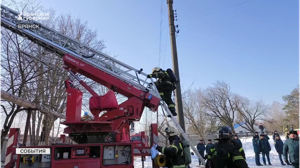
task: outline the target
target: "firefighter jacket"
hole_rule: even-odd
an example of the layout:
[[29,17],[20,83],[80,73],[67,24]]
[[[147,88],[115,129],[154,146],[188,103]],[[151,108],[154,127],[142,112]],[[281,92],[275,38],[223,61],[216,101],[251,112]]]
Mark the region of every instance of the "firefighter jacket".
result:
[[160,86],[167,89],[168,90],[174,90],[175,85],[172,82],[171,78],[167,72],[162,70],[158,71],[160,72],[156,72],[152,74],[149,74],[147,77],[159,79],[155,82],[156,86]]
[[243,157],[245,159],[246,159],[244,150],[243,149],[242,145],[239,144],[239,142],[238,144],[236,140],[230,140],[230,143],[234,145],[239,151]]
[[157,146],[157,150],[166,156],[167,160],[171,160],[170,161],[174,167],[184,167],[185,165],[183,158],[183,150],[182,146],[180,142],[180,138],[176,135],[174,136],[170,136],[169,139],[170,145],[169,147],[165,147]]
[[208,156],[208,160],[205,168],[248,168],[248,166],[245,160],[239,151],[237,147],[232,144],[227,140],[220,140],[220,142],[214,147],[209,151]]

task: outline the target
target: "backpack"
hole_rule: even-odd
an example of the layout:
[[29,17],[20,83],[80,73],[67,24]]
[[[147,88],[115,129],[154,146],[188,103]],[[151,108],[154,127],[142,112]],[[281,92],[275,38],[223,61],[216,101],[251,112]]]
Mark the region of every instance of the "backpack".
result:
[[183,159],[185,163],[185,165],[189,165],[191,163],[191,159],[190,146],[188,141],[184,140],[182,141],[180,141],[183,151]]
[[179,81],[172,70],[173,69],[168,68],[170,69],[167,69],[166,71],[170,77],[171,78],[171,82],[177,84]]

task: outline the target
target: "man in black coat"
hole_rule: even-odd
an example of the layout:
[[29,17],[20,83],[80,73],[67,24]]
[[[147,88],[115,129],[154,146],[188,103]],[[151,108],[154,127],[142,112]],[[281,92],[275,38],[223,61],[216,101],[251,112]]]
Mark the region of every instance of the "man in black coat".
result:
[[275,141],[276,136],[279,136],[278,132],[275,130],[273,134],[273,139],[274,143]]
[[206,146],[206,154],[208,154],[210,150],[214,147],[214,143],[213,145],[211,139],[208,139],[208,144]]
[[261,130],[261,133],[263,133],[264,127],[262,123],[259,125],[259,129]]
[[259,142],[260,150],[262,153],[262,154],[264,165],[266,165],[266,161],[265,156],[267,156],[267,158],[269,165],[272,165],[270,161],[269,154],[271,150],[271,147],[268,141],[265,137],[266,137],[263,133],[262,135],[261,133]]
[[[206,148],[203,142],[203,140],[200,140],[198,144],[197,145],[197,150],[203,159],[204,156],[204,152]],[[199,165],[201,165],[201,161],[199,158]]]
[[254,152],[255,154],[255,161],[257,166],[262,166],[262,164],[260,162],[260,151],[259,140],[259,136],[257,131],[255,134],[256,135],[254,135],[252,140]]
[[282,159],[283,149],[283,141],[281,140],[279,135],[276,135],[275,138],[275,148],[278,154],[280,161],[282,165],[285,165]]

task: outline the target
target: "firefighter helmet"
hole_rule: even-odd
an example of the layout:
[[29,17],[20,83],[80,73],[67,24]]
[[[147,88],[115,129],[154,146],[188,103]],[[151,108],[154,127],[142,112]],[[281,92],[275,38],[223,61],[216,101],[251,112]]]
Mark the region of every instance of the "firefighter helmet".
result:
[[156,72],[157,70],[157,72],[161,70],[162,69],[158,67],[154,67],[152,71],[152,73]]
[[223,126],[219,131],[219,137],[217,138],[222,139],[230,139],[231,137],[231,132],[228,127]]
[[175,128],[170,126],[166,128],[165,127],[165,132],[170,136],[174,136],[178,134]]

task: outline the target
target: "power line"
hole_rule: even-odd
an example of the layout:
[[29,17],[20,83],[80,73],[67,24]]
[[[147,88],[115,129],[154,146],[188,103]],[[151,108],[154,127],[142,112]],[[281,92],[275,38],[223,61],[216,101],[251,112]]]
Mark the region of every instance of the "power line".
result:
[[204,16],[201,16],[186,22],[187,23],[189,23],[196,20],[208,18],[219,14],[230,10],[235,8],[246,3],[250,1],[251,0],[247,0],[242,2],[241,2],[232,6],[226,8],[216,12],[214,12]]

